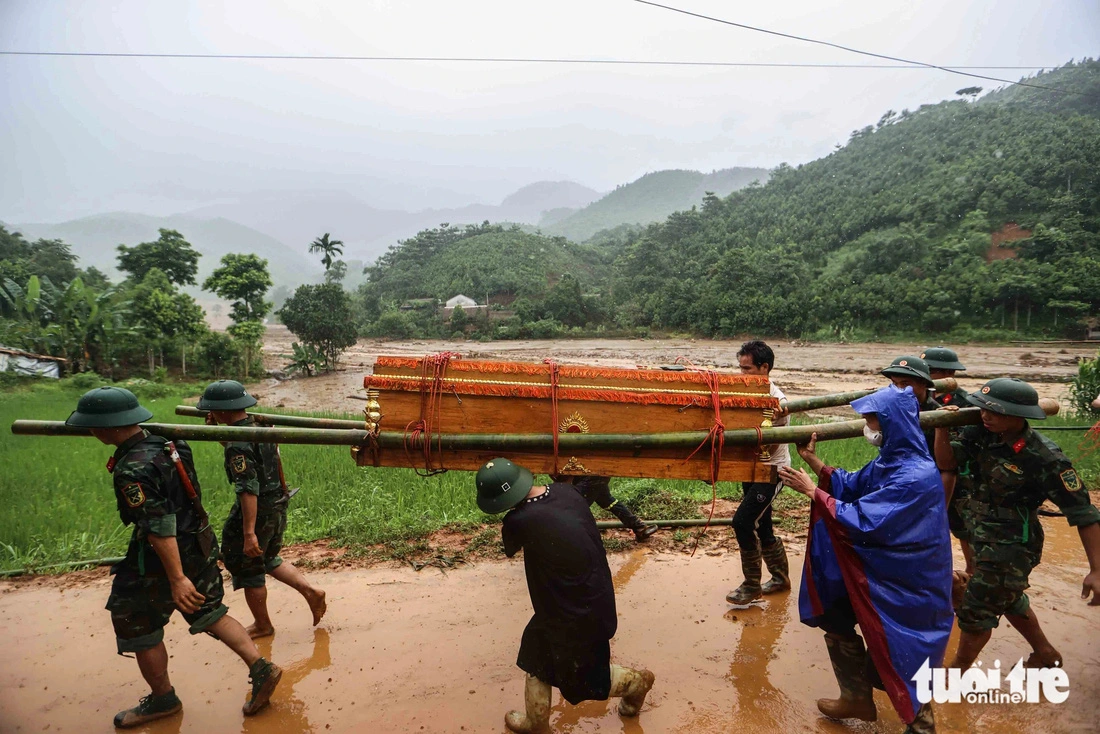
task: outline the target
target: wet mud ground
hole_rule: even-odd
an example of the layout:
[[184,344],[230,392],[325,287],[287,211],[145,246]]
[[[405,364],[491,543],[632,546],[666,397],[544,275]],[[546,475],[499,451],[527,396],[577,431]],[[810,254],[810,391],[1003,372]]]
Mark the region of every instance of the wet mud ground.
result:
[[[530,612],[521,560],[481,563],[452,571],[381,568],[309,573],[328,591],[329,613],[318,628],[311,628],[307,606],[291,589],[272,583],[270,605],[277,628],[276,636],[259,641],[261,651],[287,670],[268,710],[248,720],[239,712],[247,694],[246,668],[231,652],[205,636],[191,637],[177,614],[166,631],[172,680],[185,705],[182,713],[142,729],[160,734],[180,732],[504,732],[503,713],[522,704],[523,673],[513,665],[521,634]],[[773,597],[756,609],[730,611],[723,595],[739,581],[738,556],[656,552],[641,547],[611,556],[619,613],[619,631],[612,644],[614,662],[651,668],[657,675],[655,687],[638,719],[620,719],[612,702],[588,702],[573,708],[554,694],[553,731],[562,733],[859,732],[901,733],[904,728],[883,693],[876,692],[880,721],[846,726],[819,717],[813,700],[837,693],[821,633],[797,622],[797,591]],[[0,592],[0,732],[112,732],[112,715],[147,693],[133,660],[117,656],[105,603],[109,583],[101,575],[93,580],[4,583]],[[1059,518],[1043,518],[1047,536],[1043,563],[1032,575],[1031,600],[1053,644],[1064,653],[1070,696],[1063,704],[938,705],[940,732],[1096,732],[1096,702],[1100,697],[1100,608],[1086,606],[1078,596],[1087,564],[1076,533]],[[1026,650],[1018,633],[1002,623],[981,659],[1011,667]],[[250,622],[241,591],[226,595],[233,615]],[[791,562],[797,580],[802,556],[792,547]]]

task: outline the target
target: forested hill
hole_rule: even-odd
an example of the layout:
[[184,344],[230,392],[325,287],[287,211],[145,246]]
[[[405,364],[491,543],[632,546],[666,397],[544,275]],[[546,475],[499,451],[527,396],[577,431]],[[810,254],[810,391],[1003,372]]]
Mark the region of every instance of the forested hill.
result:
[[676,211],[687,209],[700,203],[707,191],[722,197],[755,181],[764,182],[768,176],[767,170],[759,168],[732,168],[715,171],[709,174],[688,170],[667,170],[650,173],[628,184],[620,186],[610,193],[580,210],[562,217],[562,212],[548,212],[540,223],[541,230],[552,235],[560,235],[577,242],[583,242],[599,231],[625,224],[647,224],[660,221]]
[[362,289],[368,299],[396,305],[407,299],[428,298],[444,300],[462,293],[483,303],[487,294],[539,297],[566,272],[571,274],[587,285],[593,282],[600,271],[600,256],[596,250],[558,238],[550,238],[524,232],[517,228],[486,224],[461,227],[449,226],[424,231],[390,248],[372,267],[368,267],[369,281]]
[[[716,334],[831,332],[838,335],[852,330],[944,332],[979,327],[1057,326],[1098,314],[1100,298],[1100,62],[1089,60],[1034,77],[1033,83],[1067,91],[1061,94],[1015,86],[970,102],[973,96],[901,112],[887,111],[877,125],[853,132],[848,143],[829,156],[795,168],[779,166],[765,186],[742,189],[723,199],[712,196],[698,209],[676,213],[625,242],[613,266],[614,309],[621,324]],[[1011,222],[1032,233],[1013,253],[991,247],[992,234]]]

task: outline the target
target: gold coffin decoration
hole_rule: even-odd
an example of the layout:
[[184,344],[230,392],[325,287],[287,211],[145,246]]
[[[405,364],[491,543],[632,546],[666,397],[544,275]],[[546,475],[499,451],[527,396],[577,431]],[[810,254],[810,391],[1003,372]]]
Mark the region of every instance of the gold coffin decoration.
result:
[[[690,369],[675,371],[473,360],[447,353],[423,358],[380,356],[364,382],[370,400],[367,419],[373,430],[406,432],[407,450],[359,451],[355,459],[362,465],[406,467],[432,471],[442,469],[475,470],[494,456],[480,451],[440,450],[437,444],[424,451],[424,438],[441,433],[520,434],[576,433],[625,434],[710,431],[716,422],[712,395],[717,389],[721,420],[727,430],[767,426],[779,402],[770,396],[768,378]],[[712,444],[701,437],[701,447],[691,456],[682,448],[610,451],[581,456],[544,454],[514,454],[507,457],[537,473],[586,474],[633,477],[710,480]],[[752,446],[726,446],[721,455],[718,478],[723,481],[774,481],[774,468],[766,464],[767,451]]]

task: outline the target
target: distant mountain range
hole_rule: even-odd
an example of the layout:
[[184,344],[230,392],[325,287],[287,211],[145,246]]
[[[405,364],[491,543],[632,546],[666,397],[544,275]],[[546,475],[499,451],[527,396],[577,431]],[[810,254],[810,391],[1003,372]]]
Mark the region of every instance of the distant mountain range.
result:
[[344,192],[292,192],[255,194],[206,206],[187,212],[187,216],[203,218],[220,217],[236,221],[304,251],[312,240],[326,231],[345,243],[345,256],[371,261],[390,246],[425,229],[443,224],[478,224],[484,221],[537,224],[544,211],[561,208],[578,209],[600,198],[601,193],[570,181],[551,182],[547,181],[525,186],[503,200],[500,205],[472,204],[457,208],[429,209],[413,212],[372,207],[369,203]]
[[111,275],[117,274],[116,246],[120,244],[132,245],[157,239],[159,228],[176,229],[203,255],[199,262],[199,282],[217,267],[222,256],[232,252],[251,252],[267,259],[275,285],[293,285],[321,279],[321,267],[318,261],[307,255],[307,248],[293,249],[282,242],[261,232],[225,218],[203,218],[186,215],[156,217],[124,212],[117,212],[86,217],[56,224],[29,223],[10,225],[10,229],[21,232],[27,239],[60,239],[71,245],[82,267],[93,266]]
[[600,230],[623,224],[646,224],[664,219],[670,213],[699,204],[708,190],[721,197],[756,180],[766,181],[766,169],[732,168],[705,174],[695,171],[673,170],[650,173],[605,195],[572,181],[535,182],[509,195],[499,205],[473,204],[458,208],[421,210],[414,212],[377,208],[345,192],[263,192],[215,203],[177,215],[157,217],[125,212],[105,213],[59,223],[14,223],[9,226],[29,239],[60,239],[70,244],[84,266],[91,265],[111,274],[116,273],[116,246],[154,240],[160,228],[177,229],[204,256],[200,262],[200,277],[204,278],[227,252],[253,252],[267,259],[275,284],[292,286],[321,279],[320,261],[308,254],[308,244],[325,231],[345,243],[344,259],[370,262],[400,240],[444,223],[455,225],[510,222],[582,242]]
[[708,191],[721,198],[754,182],[766,183],[769,170],[761,168],[729,168],[706,174],[690,170],[667,170],[650,173],[631,183],[620,186],[597,201],[579,210],[571,212],[557,210],[549,212],[539,224],[544,233],[563,236],[577,242],[583,242],[599,231],[623,224],[647,224],[663,220],[673,212],[685,210],[700,204]]

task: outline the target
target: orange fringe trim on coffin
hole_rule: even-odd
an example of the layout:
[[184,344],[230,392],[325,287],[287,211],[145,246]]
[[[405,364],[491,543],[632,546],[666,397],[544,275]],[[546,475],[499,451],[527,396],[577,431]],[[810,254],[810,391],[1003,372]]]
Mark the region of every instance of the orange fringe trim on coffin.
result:
[[[695,404],[700,407],[712,407],[712,395],[703,392],[693,395],[659,392],[628,392],[609,387],[576,388],[560,387],[556,390],[558,400],[628,403],[647,405],[658,404],[680,406]],[[461,394],[550,399],[552,390],[549,385],[502,385],[479,383],[475,384],[459,383],[442,378],[441,385],[443,391]],[[368,375],[363,382],[368,389],[418,392],[422,390],[421,382],[376,375]],[[776,409],[779,401],[767,394],[759,397],[741,396],[724,396],[719,399],[722,408],[736,408]]]
[[[558,364],[560,378],[591,379],[595,378],[694,384],[702,386],[706,384],[701,372],[689,370],[678,371],[607,368]],[[447,364],[448,372],[469,372],[493,374],[519,374],[549,377],[551,367],[547,364],[453,359]],[[720,385],[741,385],[767,389],[769,379],[763,376],[716,373]],[[422,370],[423,358],[388,356],[378,356],[374,366]],[[364,381],[371,380],[370,375]]]

